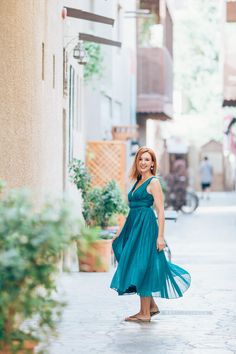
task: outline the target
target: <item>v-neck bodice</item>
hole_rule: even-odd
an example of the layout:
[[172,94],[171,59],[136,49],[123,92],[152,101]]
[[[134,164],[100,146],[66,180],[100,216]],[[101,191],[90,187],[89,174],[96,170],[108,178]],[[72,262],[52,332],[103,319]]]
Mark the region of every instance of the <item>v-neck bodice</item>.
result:
[[146,183],[146,182],[150,180],[155,176],[152,176],[147,179],[141,184],[136,188],[137,185],[139,181],[136,181],[136,182],[133,187],[131,191],[132,196],[136,191],[137,190],[142,187],[142,185]]
[[128,194],[129,206],[130,208],[143,207],[141,206],[147,207],[151,207],[153,203],[154,199],[152,195],[153,194],[148,193],[146,189],[147,185],[150,183],[153,178],[157,178],[154,176],[153,176],[144,181],[137,189],[136,187],[138,183],[138,181],[136,181],[134,185]]

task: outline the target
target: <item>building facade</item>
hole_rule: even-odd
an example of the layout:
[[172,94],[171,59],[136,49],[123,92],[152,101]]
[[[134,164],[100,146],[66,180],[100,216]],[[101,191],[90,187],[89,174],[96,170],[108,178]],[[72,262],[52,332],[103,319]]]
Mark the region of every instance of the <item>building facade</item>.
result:
[[[0,178],[6,180],[9,187],[27,187],[32,191],[36,202],[41,204],[45,194],[60,195],[65,192],[73,198],[78,208],[78,213],[81,213],[81,199],[74,186],[69,182],[68,165],[73,158],[85,160],[87,140],[111,139],[112,126],[129,124],[135,120],[134,110],[135,75],[131,75],[135,61],[134,44],[125,39],[134,36],[134,24],[125,22],[125,12],[135,6],[135,2],[113,1],[54,0],[50,1],[24,0],[20,2],[15,0],[1,2],[0,24],[1,28],[0,48],[2,72],[0,90],[0,117],[1,121],[0,138],[1,159],[0,164]],[[101,45],[104,59],[103,66],[102,79],[84,83],[83,73],[84,69],[72,55],[80,34],[91,35],[119,42],[123,39],[126,44],[121,49],[110,45]],[[122,35],[123,31],[128,26],[129,36]],[[113,20],[114,26],[110,25]]]
[[236,49],[234,41],[236,34],[236,1],[229,0],[225,2],[223,18],[224,23],[223,38],[223,49],[224,54],[223,56],[224,72],[223,103],[224,129],[224,153],[225,175],[225,190],[236,190],[236,116]]

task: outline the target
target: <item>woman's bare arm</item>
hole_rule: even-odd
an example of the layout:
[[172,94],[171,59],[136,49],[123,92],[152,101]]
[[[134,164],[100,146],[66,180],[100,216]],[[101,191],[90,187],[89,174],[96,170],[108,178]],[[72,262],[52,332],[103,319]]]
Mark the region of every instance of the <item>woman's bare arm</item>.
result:
[[160,183],[158,179],[152,179],[152,180],[149,185],[150,187],[148,191],[148,192],[152,194],[154,199],[154,204],[158,217],[158,229],[159,227],[157,242],[157,247],[159,251],[163,250],[165,248],[164,233],[165,216],[164,213],[164,198],[162,190]]

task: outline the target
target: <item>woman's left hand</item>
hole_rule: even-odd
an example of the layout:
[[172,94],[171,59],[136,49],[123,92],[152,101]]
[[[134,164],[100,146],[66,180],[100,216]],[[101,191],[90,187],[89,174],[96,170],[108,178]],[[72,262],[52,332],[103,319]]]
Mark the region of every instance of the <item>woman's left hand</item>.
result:
[[166,244],[163,238],[161,238],[159,239],[158,237],[157,242],[157,249],[159,252],[163,250],[166,246]]

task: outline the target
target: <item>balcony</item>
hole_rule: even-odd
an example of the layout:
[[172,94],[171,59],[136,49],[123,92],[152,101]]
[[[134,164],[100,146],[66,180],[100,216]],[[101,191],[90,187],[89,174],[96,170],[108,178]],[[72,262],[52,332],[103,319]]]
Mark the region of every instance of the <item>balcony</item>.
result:
[[227,1],[226,8],[226,21],[229,22],[236,22],[236,1],[234,0],[235,1],[230,0],[232,1]]
[[173,80],[172,59],[168,51],[165,47],[161,48],[148,48],[142,47],[138,49],[137,78],[137,113],[148,114],[153,118],[166,120],[171,118],[173,109]]

